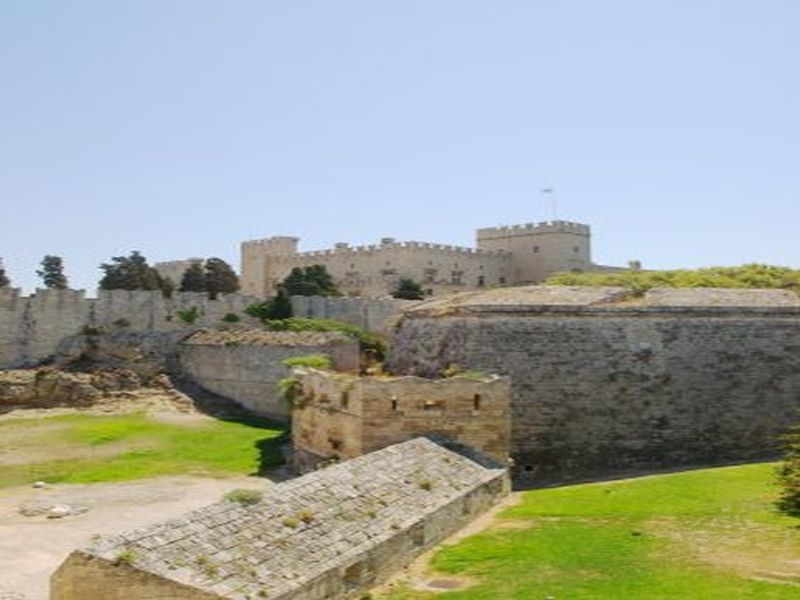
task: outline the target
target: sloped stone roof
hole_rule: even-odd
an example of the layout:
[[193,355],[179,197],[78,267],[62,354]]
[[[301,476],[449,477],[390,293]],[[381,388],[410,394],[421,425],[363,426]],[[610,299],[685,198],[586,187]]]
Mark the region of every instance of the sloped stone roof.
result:
[[572,311],[598,313],[637,310],[668,310],[697,309],[715,311],[742,309],[788,312],[800,312],[800,296],[788,290],[773,289],[693,288],[653,288],[642,294],[636,294],[630,289],[619,287],[529,286],[523,286],[462,293],[430,300],[405,310],[404,314],[412,317],[494,312],[559,312]]
[[137,569],[226,598],[242,599],[266,589],[270,598],[276,598],[302,587],[320,575],[340,565],[419,522],[422,518],[470,491],[503,476],[503,470],[479,458],[453,452],[426,438],[417,438],[265,489],[261,502],[248,506],[230,501],[223,501],[189,513],[182,518],[116,536],[102,538],[83,551],[113,562],[124,556]]

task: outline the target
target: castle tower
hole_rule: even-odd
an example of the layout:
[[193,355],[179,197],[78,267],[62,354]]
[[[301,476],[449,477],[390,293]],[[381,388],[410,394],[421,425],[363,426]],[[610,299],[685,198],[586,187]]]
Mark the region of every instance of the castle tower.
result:
[[298,238],[286,236],[276,236],[265,239],[248,241],[241,243],[241,288],[243,293],[265,298],[274,294],[274,284],[280,281],[280,274],[276,263],[297,253],[299,240]]
[[509,283],[520,284],[539,283],[553,273],[562,272],[580,272],[589,270],[592,266],[590,241],[591,235],[589,226],[577,222],[557,221],[481,229],[476,231],[477,247],[484,250],[504,250],[512,253],[512,279]]

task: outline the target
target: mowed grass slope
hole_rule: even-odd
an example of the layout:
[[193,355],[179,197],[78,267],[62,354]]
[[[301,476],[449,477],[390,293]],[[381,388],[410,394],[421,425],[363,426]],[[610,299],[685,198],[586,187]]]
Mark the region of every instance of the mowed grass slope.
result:
[[758,464],[696,471],[608,483],[589,484],[524,492],[521,504],[505,511],[487,531],[442,549],[433,557],[431,578],[461,578],[475,585],[440,595],[403,588],[384,596],[393,600],[485,600],[720,599],[797,600],[800,596],[800,520],[779,515],[771,505],[777,491],[771,483],[775,465]]
[[37,481],[79,483],[127,480],[175,474],[220,476],[228,474],[253,474],[281,463],[280,440],[283,430],[274,423],[259,419],[219,420],[199,417],[162,420],[143,412],[116,416],[68,415],[0,421],[0,488]]

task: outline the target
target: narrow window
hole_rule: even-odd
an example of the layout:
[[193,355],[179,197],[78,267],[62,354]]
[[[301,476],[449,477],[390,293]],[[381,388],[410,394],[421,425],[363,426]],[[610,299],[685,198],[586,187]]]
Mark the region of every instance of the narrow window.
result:
[[344,408],[348,408],[349,404],[349,394],[347,391],[343,391],[341,395],[341,406]]
[[391,402],[391,407],[392,411],[397,411],[398,409],[398,400],[394,399],[392,399]]
[[573,249],[574,252],[577,253],[578,253],[580,249],[579,250],[579,246],[574,246]]
[[537,245],[538,246],[533,246],[533,253],[539,253],[540,249],[541,248]]
[[481,395],[479,394],[475,394],[473,398],[473,407],[476,411],[481,409]]
[[499,283],[502,285],[506,283],[506,278],[504,277],[500,277],[499,279]]
[[485,279],[482,275],[478,277],[478,287],[484,287],[485,283]]

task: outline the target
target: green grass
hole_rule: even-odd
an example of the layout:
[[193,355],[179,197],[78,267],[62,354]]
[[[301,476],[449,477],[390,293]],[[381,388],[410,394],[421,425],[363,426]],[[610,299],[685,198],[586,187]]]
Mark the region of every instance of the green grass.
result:
[[[163,422],[143,413],[136,413],[119,416],[69,415],[2,421],[0,427],[0,488],[37,481],[78,483],[127,480],[179,474],[221,476],[228,474],[252,474],[280,464],[282,460],[279,445],[283,430],[274,423],[259,419],[219,420],[203,419],[184,422]],[[3,455],[14,460],[2,460]]]
[[505,511],[487,531],[440,550],[432,559],[433,578],[461,577],[476,584],[459,590],[436,595],[404,588],[384,596],[393,600],[481,600],[485,599],[510,600],[696,599],[740,599],[779,600],[800,598],[800,587],[775,581],[782,579],[800,584],[800,521],[777,514],[772,505],[777,490],[771,485],[774,465],[757,464],[642,478],[623,482],[590,484],[524,492],[522,503]]

